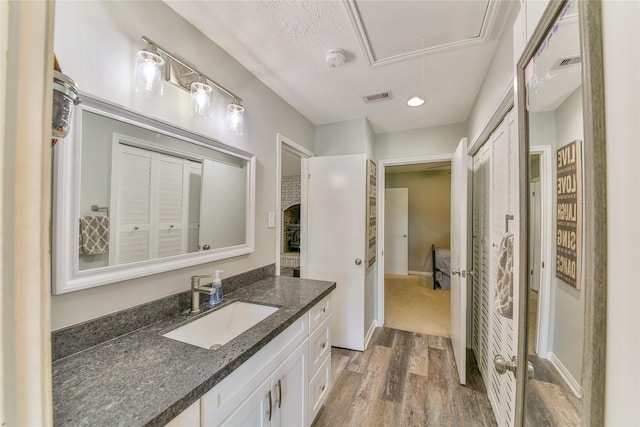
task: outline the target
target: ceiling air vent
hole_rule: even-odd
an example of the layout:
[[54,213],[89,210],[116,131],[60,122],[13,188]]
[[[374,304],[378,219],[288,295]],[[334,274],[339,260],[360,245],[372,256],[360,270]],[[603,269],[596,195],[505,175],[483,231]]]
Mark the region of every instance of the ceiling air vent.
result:
[[557,60],[553,67],[550,69],[555,70],[562,69],[569,66],[576,65],[581,63],[581,56],[577,55],[579,56],[568,57]]
[[379,93],[366,96],[362,97],[365,103],[370,103],[388,100],[392,98],[392,94],[390,90],[385,92]]

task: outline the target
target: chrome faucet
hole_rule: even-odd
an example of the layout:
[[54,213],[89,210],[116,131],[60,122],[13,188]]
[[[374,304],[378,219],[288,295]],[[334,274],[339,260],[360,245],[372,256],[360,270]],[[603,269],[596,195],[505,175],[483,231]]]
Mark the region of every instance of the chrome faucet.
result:
[[[212,276],[210,275],[196,275],[191,277],[191,307],[190,314],[196,314],[200,312],[199,303],[199,293],[210,295],[214,294],[216,291],[212,286],[204,287],[206,285],[212,285]],[[211,279],[205,283],[200,282],[204,279]]]

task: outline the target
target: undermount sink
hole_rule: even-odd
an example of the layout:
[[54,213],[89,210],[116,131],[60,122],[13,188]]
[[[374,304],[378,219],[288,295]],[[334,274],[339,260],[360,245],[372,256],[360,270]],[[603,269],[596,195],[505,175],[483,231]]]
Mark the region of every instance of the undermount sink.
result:
[[216,349],[244,332],[279,309],[275,307],[243,302],[235,302],[227,306],[217,309],[202,317],[163,335],[165,337],[207,349]]

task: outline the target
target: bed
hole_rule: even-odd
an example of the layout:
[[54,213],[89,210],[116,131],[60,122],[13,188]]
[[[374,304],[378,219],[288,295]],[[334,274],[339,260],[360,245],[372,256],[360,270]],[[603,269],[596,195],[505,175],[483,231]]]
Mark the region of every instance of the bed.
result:
[[432,244],[432,254],[433,276],[434,289],[439,289],[437,288],[448,290],[450,289],[450,252],[449,248],[437,248]]

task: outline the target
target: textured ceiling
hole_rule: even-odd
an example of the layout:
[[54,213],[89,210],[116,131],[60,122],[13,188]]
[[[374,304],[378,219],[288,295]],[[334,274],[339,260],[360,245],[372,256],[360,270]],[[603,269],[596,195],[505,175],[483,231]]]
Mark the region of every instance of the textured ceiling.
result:
[[[167,4],[225,50],[275,92],[316,125],[367,117],[377,133],[465,122],[484,78],[497,44],[497,39],[515,2],[506,0],[424,1],[201,1],[165,0]],[[325,64],[325,52],[331,48],[342,48],[346,53],[346,62],[342,67],[330,68]],[[393,95],[390,100],[365,104],[361,97],[390,90]],[[408,98],[420,93],[428,100],[424,106],[416,108],[405,106]]]

